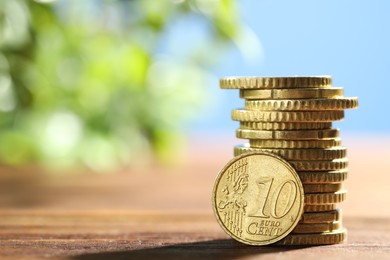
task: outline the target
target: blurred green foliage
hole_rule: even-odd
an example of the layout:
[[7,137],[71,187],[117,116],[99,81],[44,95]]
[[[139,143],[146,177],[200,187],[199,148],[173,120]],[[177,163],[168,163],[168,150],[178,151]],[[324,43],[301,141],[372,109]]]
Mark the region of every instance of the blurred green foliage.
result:
[[[236,3],[232,0],[181,0],[85,1],[46,1],[14,0],[10,1],[0,0],[0,159],[2,163],[11,164],[39,163],[45,165],[84,165],[98,171],[104,171],[150,158],[154,155],[166,161],[178,145],[181,122],[194,115],[208,92],[207,87],[210,77],[208,71],[228,43],[235,39],[240,28]],[[161,45],[167,40],[169,29],[179,21],[185,19],[207,24],[207,33],[202,45],[188,48],[185,54],[179,57],[165,53],[161,56]]]

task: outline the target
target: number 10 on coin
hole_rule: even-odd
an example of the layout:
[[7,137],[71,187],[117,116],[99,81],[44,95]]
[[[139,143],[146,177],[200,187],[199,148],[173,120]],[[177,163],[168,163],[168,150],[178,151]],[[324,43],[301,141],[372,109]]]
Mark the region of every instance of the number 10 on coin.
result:
[[303,212],[304,200],[304,194],[302,184],[295,170],[283,159],[273,154],[264,152],[257,152],[239,156],[230,161],[220,172],[216,180],[213,192],[213,209],[218,222],[226,233],[235,239],[245,244],[258,245],[264,245],[271,244],[282,239],[292,231],[298,222]]

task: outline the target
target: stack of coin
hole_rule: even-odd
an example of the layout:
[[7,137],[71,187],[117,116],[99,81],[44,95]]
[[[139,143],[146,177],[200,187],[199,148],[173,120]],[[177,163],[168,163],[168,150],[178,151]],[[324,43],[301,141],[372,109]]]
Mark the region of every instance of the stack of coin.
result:
[[303,184],[304,192],[304,212],[301,219],[289,235],[276,243],[288,245],[327,244],[340,243],[346,239],[346,230],[342,225],[341,211],[336,205],[346,199],[346,191],[341,183],[346,179],[348,162],[346,155],[346,148],[341,146],[340,131],[332,127],[332,122],[344,119],[344,109],[352,109],[358,107],[358,97],[343,97],[343,87],[332,87],[332,80],[330,76],[314,76],[312,77],[228,77],[220,80],[220,88],[225,89],[239,89],[241,98],[245,98],[245,109],[232,110],[232,119],[240,122],[240,127],[236,133],[237,138],[249,139],[249,143],[236,146],[233,151],[236,156],[246,153],[262,151],[271,153],[279,156],[286,160],[297,172]]

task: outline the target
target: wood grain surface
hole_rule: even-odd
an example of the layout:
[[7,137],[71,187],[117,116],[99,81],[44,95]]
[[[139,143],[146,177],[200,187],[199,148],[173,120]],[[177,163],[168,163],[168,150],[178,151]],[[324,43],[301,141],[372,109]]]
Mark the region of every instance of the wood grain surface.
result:
[[308,257],[319,259],[337,259],[346,257],[355,258],[372,258],[373,254],[382,259],[390,257],[390,227],[388,219],[351,217],[344,220],[349,232],[348,243],[328,246],[300,247],[278,247],[274,246],[260,247],[247,246],[234,241],[222,232],[211,214],[194,212],[190,213],[124,212],[111,211],[103,212],[49,212],[6,212],[2,211],[2,224],[0,232],[0,257],[13,259],[21,257],[34,258],[51,257],[81,259],[114,259],[118,258],[133,259],[253,259],[260,257],[289,257],[293,259]]
[[348,201],[339,206],[343,209],[344,225],[349,229],[348,242],[339,245],[307,247],[252,247],[240,244],[232,240],[223,232],[214,219],[211,208],[211,189],[217,172],[232,156],[232,147],[237,141],[219,137],[207,139],[208,149],[204,149],[205,140],[194,138],[190,149],[182,157],[181,163],[173,167],[134,167],[115,174],[105,174],[81,173],[74,171],[70,174],[47,174],[34,167],[17,168],[1,167],[0,174],[0,259],[40,259],[44,258],[73,259],[232,259],[284,258],[341,259],[347,258],[390,259],[390,191],[389,187],[390,175],[390,137],[380,137],[354,136],[344,140],[350,162],[350,175],[345,185],[348,190]]

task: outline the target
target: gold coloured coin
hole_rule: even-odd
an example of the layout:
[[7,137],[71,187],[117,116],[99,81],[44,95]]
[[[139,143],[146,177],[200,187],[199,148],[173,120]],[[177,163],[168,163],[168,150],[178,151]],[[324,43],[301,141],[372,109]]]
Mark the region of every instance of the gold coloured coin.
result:
[[304,202],[304,191],[300,180],[294,169],[282,158],[273,154],[263,152],[242,155],[231,160],[220,172],[217,177],[214,187],[212,200],[214,213],[218,222],[224,231],[233,238],[245,244],[258,245],[265,245],[273,243],[288,235],[294,228],[300,219],[303,212]]
[[312,183],[337,183],[342,182],[346,180],[348,175],[348,171],[345,169],[341,170],[335,171],[329,171],[319,172],[321,171],[315,172],[297,172],[300,177],[301,181],[305,184]]
[[259,148],[276,148],[295,149],[322,148],[330,148],[338,146],[342,145],[341,144],[341,139],[337,138],[336,139],[322,140],[275,140],[269,139],[271,140],[259,139],[250,139],[249,141],[250,147]]
[[328,211],[322,212],[313,212],[307,213],[309,212],[304,213],[299,223],[327,223],[341,220],[341,210],[337,209],[335,210]]
[[240,155],[244,153],[262,151],[273,153],[278,155],[282,157],[287,160],[331,160],[338,159],[346,157],[346,147],[337,147],[317,149],[282,149],[262,148],[258,148],[252,147],[247,143],[242,145],[238,145],[234,147],[234,155],[236,156]]
[[312,130],[329,129],[333,126],[331,122],[315,123],[317,122],[311,123],[313,122],[303,123],[298,123],[270,122],[254,122],[246,121],[248,122],[242,121],[244,122],[240,122],[240,128],[242,129],[263,130]]
[[310,212],[325,212],[329,211],[336,210],[337,205],[335,204],[323,204],[317,205],[319,204],[309,205],[305,204],[304,209],[304,211],[305,213]]
[[335,110],[354,109],[358,107],[358,97],[340,97],[338,98],[314,99],[296,99],[274,100],[245,100],[245,109],[252,110],[259,110],[288,111],[314,111],[321,110],[319,111],[330,110]]
[[332,78],[329,76],[312,76],[308,77],[228,77],[220,79],[220,87],[223,89],[258,89],[281,88],[293,88],[328,87],[332,87]]
[[303,186],[305,194],[312,193],[329,193],[336,192],[340,190],[342,190],[342,184],[341,182],[339,183],[331,183],[313,184],[304,184]]
[[275,245],[325,245],[341,243],[347,239],[347,229],[343,228],[336,231],[330,232],[317,233],[299,234],[291,234],[282,240],[278,241]]
[[330,232],[338,230],[342,228],[342,224],[341,221],[334,221],[336,222],[322,223],[299,223],[294,229],[291,233],[293,234],[300,233],[313,233]]
[[343,190],[332,193],[313,193],[305,194],[305,204],[307,205],[311,205],[316,204],[314,205],[323,204],[332,204],[339,203],[343,202],[346,198],[346,190]]
[[339,129],[311,130],[292,130],[282,131],[260,130],[238,129],[236,131],[236,137],[243,139],[266,139],[297,140],[306,140],[333,139],[339,137]]
[[289,162],[296,170],[297,171],[327,171],[342,170],[347,168],[348,166],[348,162],[347,158],[344,158],[340,159],[331,160],[327,161],[323,160],[313,161],[315,160],[307,161],[294,161],[290,160]]
[[238,109],[236,110],[232,110],[232,119],[236,121],[250,121],[257,122],[255,121],[274,122],[328,122],[339,121],[344,119],[344,110],[326,111],[270,111],[248,110],[242,110]]
[[331,88],[307,88],[285,89],[264,89],[266,90],[252,89],[240,90],[240,98],[243,98],[247,100],[267,100],[290,99],[301,99],[324,98],[336,98],[343,97],[344,92],[343,88],[337,87],[333,87]]

